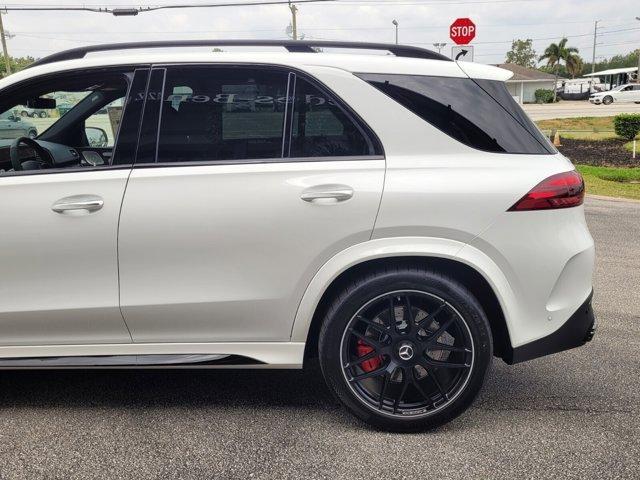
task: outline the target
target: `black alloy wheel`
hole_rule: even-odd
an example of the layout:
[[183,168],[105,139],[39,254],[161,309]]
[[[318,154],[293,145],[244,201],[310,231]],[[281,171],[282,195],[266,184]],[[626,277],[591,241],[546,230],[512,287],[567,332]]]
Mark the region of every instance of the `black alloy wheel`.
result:
[[363,403],[384,415],[419,415],[438,410],[452,402],[463,389],[469,377],[473,363],[473,342],[469,329],[461,315],[443,299],[425,292],[405,290],[391,292],[373,300],[359,310],[348,325],[342,339],[341,357],[345,378],[353,390]]
[[320,365],[327,384],[340,401],[355,415],[375,427],[395,431],[420,431],[436,427],[451,420],[467,409],[479,392],[492,359],[492,343],[490,327],[481,306],[469,291],[453,279],[439,273],[423,269],[397,267],[374,273],[347,285],[329,308],[321,328],[319,342]]

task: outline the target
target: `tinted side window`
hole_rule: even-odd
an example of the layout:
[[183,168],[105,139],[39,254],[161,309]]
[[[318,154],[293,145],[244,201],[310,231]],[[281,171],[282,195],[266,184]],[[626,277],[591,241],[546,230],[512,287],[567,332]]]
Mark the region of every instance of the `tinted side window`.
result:
[[322,157],[345,156],[362,156],[380,154],[376,149],[369,138],[363,131],[336,102],[309,82],[299,77],[296,80],[290,153],[290,157]]
[[181,162],[273,158],[281,158],[287,87],[287,73],[273,70],[236,67],[181,67],[168,69],[163,94],[158,149],[158,162]]
[[492,96],[471,79],[461,78],[376,74],[362,74],[362,78],[429,123],[460,142],[477,149],[493,152],[540,154],[553,152],[539,132],[535,134],[528,130],[523,123],[511,114]]
[[539,129],[531,120],[518,103],[514,99],[508,91],[504,82],[487,80],[474,79],[473,81],[477,84],[488,94],[530,134],[541,144],[545,151],[539,153],[558,153],[555,148]]

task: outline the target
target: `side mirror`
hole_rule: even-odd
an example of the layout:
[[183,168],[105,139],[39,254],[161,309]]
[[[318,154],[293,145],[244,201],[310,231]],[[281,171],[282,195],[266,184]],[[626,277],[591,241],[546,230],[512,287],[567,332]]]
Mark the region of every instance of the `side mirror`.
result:
[[85,127],[85,133],[88,143],[89,147],[102,148],[107,147],[108,143],[108,137],[106,132],[104,129],[97,127]]

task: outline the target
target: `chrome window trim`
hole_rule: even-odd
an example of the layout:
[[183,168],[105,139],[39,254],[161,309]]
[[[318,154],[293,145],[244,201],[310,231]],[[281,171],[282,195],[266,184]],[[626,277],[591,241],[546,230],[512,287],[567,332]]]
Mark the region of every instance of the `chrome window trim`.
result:
[[0,183],[3,178],[12,178],[24,176],[56,174],[73,173],[78,173],[100,171],[121,170],[125,169],[130,170],[133,165],[131,164],[120,164],[116,165],[109,165],[65,168],[52,169],[32,170],[15,172],[13,171],[8,171],[0,173]]
[[144,168],[184,167],[207,166],[243,165],[262,164],[276,164],[280,163],[284,164],[295,163],[310,163],[343,161],[376,161],[385,160],[385,155],[376,155],[374,156],[356,156],[312,157],[299,157],[246,159],[201,161],[183,162],[142,163],[133,165],[133,169]]

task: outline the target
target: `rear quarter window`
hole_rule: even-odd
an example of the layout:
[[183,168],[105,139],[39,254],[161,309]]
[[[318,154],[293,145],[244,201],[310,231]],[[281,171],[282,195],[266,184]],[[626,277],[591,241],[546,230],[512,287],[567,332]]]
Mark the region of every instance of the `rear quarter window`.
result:
[[556,151],[509,94],[503,82],[483,80],[476,81],[469,78],[435,77],[429,76],[384,74],[360,74],[358,76],[393,99],[424,120],[456,140],[473,148],[485,151],[518,154],[552,154]]

